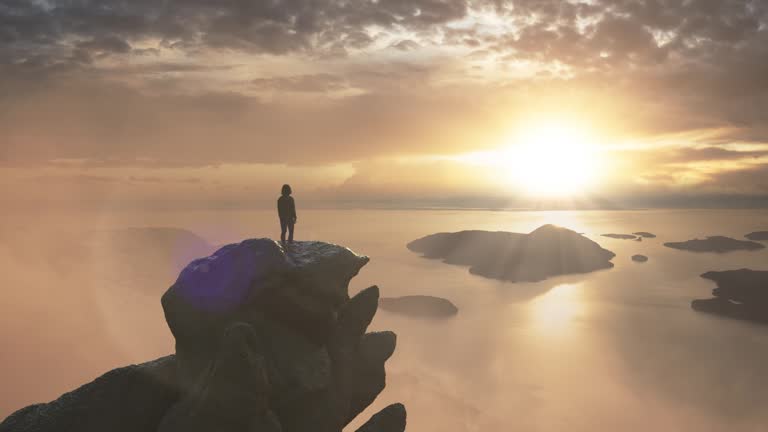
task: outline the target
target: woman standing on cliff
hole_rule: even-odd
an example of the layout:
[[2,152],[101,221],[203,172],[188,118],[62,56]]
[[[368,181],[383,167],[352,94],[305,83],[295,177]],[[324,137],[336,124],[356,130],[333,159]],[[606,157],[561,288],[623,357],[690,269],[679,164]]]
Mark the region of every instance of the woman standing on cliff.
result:
[[286,229],[289,233],[288,241],[293,243],[294,227],[297,219],[294,199],[291,196],[292,191],[290,185],[284,184],[282,187],[281,196],[277,202],[277,206],[281,229],[281,242],[285,242]]

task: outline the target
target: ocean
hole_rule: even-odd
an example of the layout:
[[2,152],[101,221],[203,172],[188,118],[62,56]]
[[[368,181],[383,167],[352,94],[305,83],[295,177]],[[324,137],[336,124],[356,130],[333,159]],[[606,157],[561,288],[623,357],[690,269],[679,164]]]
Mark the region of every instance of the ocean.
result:
[[[387,366],[387,388],[361,419],[392,402],[403,402],[408,410],[409,431],[443,431],[766,431],[768,420],[768,326],[693,312],[690,300],[709,297],[714,284],[698,276],[706,271],[746,268],[768,271],[768,249],[751,252],[696,253],[666,248],[662,243],[718,235],[740,238],[751,231],[768,230],[768,210],[489,211],[474,210],[300,210],[295,239],[336,242],[372,259],[350,285],[350,294],[377,284],[385,297],[421,294],[447,298],[459,308],[458,316],[439,320],[407,317],[380,310],[370,330],[394,330],[398,335],[398,348]],[[195,234],[214,247],[252,237],[279,237],[279,224],[273,210],[227,211],[82,212],[6,213],[0,233],[0,333],[2,348],[0,359],[0,418],[28,404],[51,400],[115,367],[153,359],[173,351],[173,339],[165,324],[159,299],[189,257],[169,255],[157,260],[148,250],[165,247],[166,237],[119,244],[103,240],[102,234],[130,227],[178,228]],[[560,276],[536,283],[511,283],[471,275],[466,268],[423,258],[405,248],[408,242],[428,234],[472,229],[525,232],[550,223],[575,230],[615,253],[614,268],[581,275]],[[602,233],[629,233],[649,230],[658,237],[640,242],[602,237]],[[649,256],[647,263],[632,262],[634,253]]]

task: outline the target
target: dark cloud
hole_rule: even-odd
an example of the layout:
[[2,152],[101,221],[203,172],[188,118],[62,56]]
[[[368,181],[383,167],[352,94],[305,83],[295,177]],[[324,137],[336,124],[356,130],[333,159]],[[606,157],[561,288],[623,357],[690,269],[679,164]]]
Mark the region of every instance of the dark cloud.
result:
[[33,2],[14,0],[1,0],[0,5],[0,43],[14,47],[2,53],[5,61],[16,62],[26,57],[44,52],[61,60],[71,57],[68,41],[81,39],[91,44],[125,53],[131,40],[154,38],[162,40],[164,46],[191,49],[203,47],[228,48],[258,53],[284,54],[292,52],[311,52],[315,50],[357,48],[369,45],[374,39],[364,30],[369,26],[421,30],[461,18],[468,12],[465,0],[365,0],[352,2],[337,0],[296,0],[274,1],[218,0],[169,1],[139,0],[128,2],[113,0],[96,0]]
[[710,180],[699,186],[701,190],[710,191],[719,192],[725,194],[739,194],[744,195],[749,194],[757,196],[768,196],[768,164],[758,164],[751,167],[737,170],[732,170],[718,173],[712,176]]
[[77,48],[91,51],[123,54],[131,52],[132,48],[130,44],[124,40],[116,36],[103,36],[105,37],[96,38],[77,43]]
[[174,62],[160,61],[158,62],[130,65],[123,65],[115,67],[108,67],[100,68],[101,75],[104,77],[137,74],[156,74],[179,73],[222,71],[232,70],[241,66],[239,65],[213,64],[207,64],[184,62]]
[[414,50],[420,48],[420,44],[413,40],[408,39],[404,39],[392,44],[392,47],[404,51],[409,51]]

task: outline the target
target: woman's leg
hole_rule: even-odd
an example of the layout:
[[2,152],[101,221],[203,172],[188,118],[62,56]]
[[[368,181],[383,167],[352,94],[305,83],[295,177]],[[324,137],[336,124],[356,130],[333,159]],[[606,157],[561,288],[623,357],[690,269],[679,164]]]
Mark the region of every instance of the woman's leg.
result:
[[[281,230],[281,242],[285,242],[285,236],[288,225],[287,221],[280,220]],[[291,231],[291,236],[292,234],[292,229]]]
[[289,223],[288,224],[289,238],[289,242],[293,242],[294,234],[294,230],[295,224],[292,222],[291,222]]

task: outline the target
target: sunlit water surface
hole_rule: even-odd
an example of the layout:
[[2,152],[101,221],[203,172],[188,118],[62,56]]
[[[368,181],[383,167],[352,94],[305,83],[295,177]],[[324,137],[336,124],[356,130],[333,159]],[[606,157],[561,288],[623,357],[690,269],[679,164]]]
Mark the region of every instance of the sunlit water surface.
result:
[[[384,296],[423,294],[450,298],[461,310],[453,319],[433,321],[403,317],[379,311],[372,330],[391,329],[398,334],[398,349],[388,364],[387,388],[364,417],[387,404],[400,400],[407,405],[411,431],[768,431],[768,327],[696,313],[689,308],[690,299],[708,297],[713,284],[699,277],[704,271],[747,268],[768,270],[768,251],[700,254],[664,248],[661,243],[721,234],[739,238],[751,231],[768,229],[768,212],[749,210],[684,210],[548,212],[318,210],[300,212],[296,238],[336,242],[373,258],[351,285],[352,293],[376,283]],[[216,246],[250,237],[277,237],[278,223],[271,211],[189,211],[185,212],[7,214],[0,232],[0,338],[1,417],[29,403],[50,400],[116,366],[148,360],[173,351],[172,338],[163,320],[159,299],[183,263],[130,271],[113,271],[119,258],[112,248],[86,241],[89,232],[126,227],[175,227],[190,230]],[[616,253],[614,269],[582,275],[559,277],[536,283],[505,283],[468,274],[467,268],[425,259],[405,249],[406,242],[436,232],[476,229],[527,232],[549,222],[579,231]],[[659,237],[638,242],[601,237],[600,233],[627,233],[650,230]],[[649,256],[649,262],[640,265],[629,260],[637,252]]]

